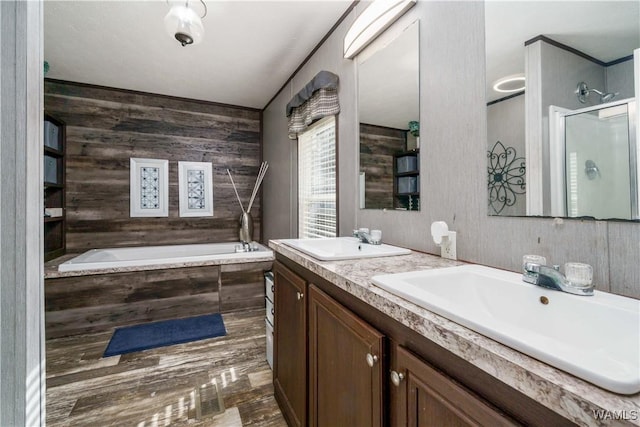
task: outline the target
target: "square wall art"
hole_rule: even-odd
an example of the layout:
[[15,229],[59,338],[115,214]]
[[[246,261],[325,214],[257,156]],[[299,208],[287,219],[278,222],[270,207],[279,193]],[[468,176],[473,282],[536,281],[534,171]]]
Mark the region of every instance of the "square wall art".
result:
[[181,162],[178,163],[180,200],[179,201],[180,217],[194,217],[213,216],[212,172],[212,164],[205,162]]
[[154,159],[130,158],[130,217],[168,217],[168,160]]

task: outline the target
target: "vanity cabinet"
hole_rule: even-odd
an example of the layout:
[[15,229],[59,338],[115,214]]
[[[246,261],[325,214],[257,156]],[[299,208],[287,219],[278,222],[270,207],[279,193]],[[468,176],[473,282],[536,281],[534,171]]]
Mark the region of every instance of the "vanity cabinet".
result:
[[571,422],[413,330],[284,255],[277,252],[273,270],[275,279],[274,393],[289,426],[464,426],[469,425],[492,426],[520,425],[539,426],[570,426]]
[[401,346],[394,345],[392,351],[392,360],[390,374],[391,387],[390,396],[391,425],[415,427],[438,426],[460,427],[467,426],[513,426],[517,424],[460,385],[455,382]]
[[309,426],[370,426],[374,427],[383,425],[383,400],[384,356],[383,335],[350,311],[313,285],[309,286]]
[[275,395],[285,418],[290,426],[383,426],[384,336],[325,293],[277,261],[274,265],[275,288],[274,387]]
[[275,285],[274,294],[274,310],[276,314],[274,318],[274,393],[285,418],[290,426],[307,426],[307,323],[306,292],[307,286],[305,280],[282,265],[276,262],[273,267]]

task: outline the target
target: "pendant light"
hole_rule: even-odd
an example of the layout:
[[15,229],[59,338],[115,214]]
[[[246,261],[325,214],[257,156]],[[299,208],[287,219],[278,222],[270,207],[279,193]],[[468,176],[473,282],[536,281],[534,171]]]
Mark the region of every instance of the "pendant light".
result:
[[200,17],[189,5],[189,0],[185,0],[183,4],[174,4],[164,19],[165,27],[170,36],[174,37],[183,47],[192,44],[198,44],[202,39],[204,35],[204,28],[201,20],[207,15],[207,7],[203,0],[200,0],[204,8],[204,14]]

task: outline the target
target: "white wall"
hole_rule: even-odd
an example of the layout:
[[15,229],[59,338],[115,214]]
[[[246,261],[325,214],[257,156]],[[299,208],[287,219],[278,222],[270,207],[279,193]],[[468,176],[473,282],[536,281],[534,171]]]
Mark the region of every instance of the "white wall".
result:
[[[342,59],[342,37],[357,15],[357,9],[345,20],[288,87],[266,110],[264,128],[265,160],[288,159],[292,147],[280,138],[286,131],[284,107],[289,98],[322,68],[340,75],[339,153],[340,233],[346,236],[354,225],[381,228],[385,242],[431,253],[439,253],[429,234],[431,221],[444,220],[457,232],[458,258],[519,272],[522,255],[528,253],[541,254],[556,265],[571,261],[585,262],[594,265],[594,281],[599,289],[640,297],[640,223],[569,220],[555,221],[549,218],[489,217],[486,208],[486,121],[484,23],[484,5],[480,2],[450,2],[420,1],[393,26],[404,26],[416,18],[420,18],[421,171],[421,212],[358,210],[357,165],[356,72],[354,62]],[[281,215],[289,215],[294,198],[287,194],[296,190],[285,186],[287,171],[281,170],[271,176],[274,181],[265,183],[265,199],[265,234],[269,239],[294,236],[282,224]]]
[[1,1],[0,6],[0,240],[0,426],[36,426],[45,424],[44,329],[42,217],[42,129],[43,125],[42,100],[43,87],[42,20],[41,1]]
[[606,82],[606,92],[619,92],[619,93],[614,100],[626,99],[634,97],[634,62],[631,58],[630,60],[622,62],[618,64],[609,66],[605,68]]

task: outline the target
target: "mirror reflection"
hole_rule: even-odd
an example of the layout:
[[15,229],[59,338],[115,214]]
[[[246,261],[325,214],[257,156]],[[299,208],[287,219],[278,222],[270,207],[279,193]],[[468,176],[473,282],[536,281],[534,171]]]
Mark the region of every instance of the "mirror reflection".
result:
[[415,21],[393,40],[375,50],[366,50],[358,56],[358,105],[360,150],[359,160],[360,181],[359,186],[360,208],[373,209],[418,210],[420,206],[419,169],[419,58],[418,21]]
[[489,215],[518,216],[524,215],[582,217],[601,219],[638,219],[638,134],[640,130],[635,100],[635,85],[640,84],[640,70],[634,68],[634,51],[640,47],[640,2],[614,1],[575,1],[529,2],[485,1],[487,85],[487,194]]

